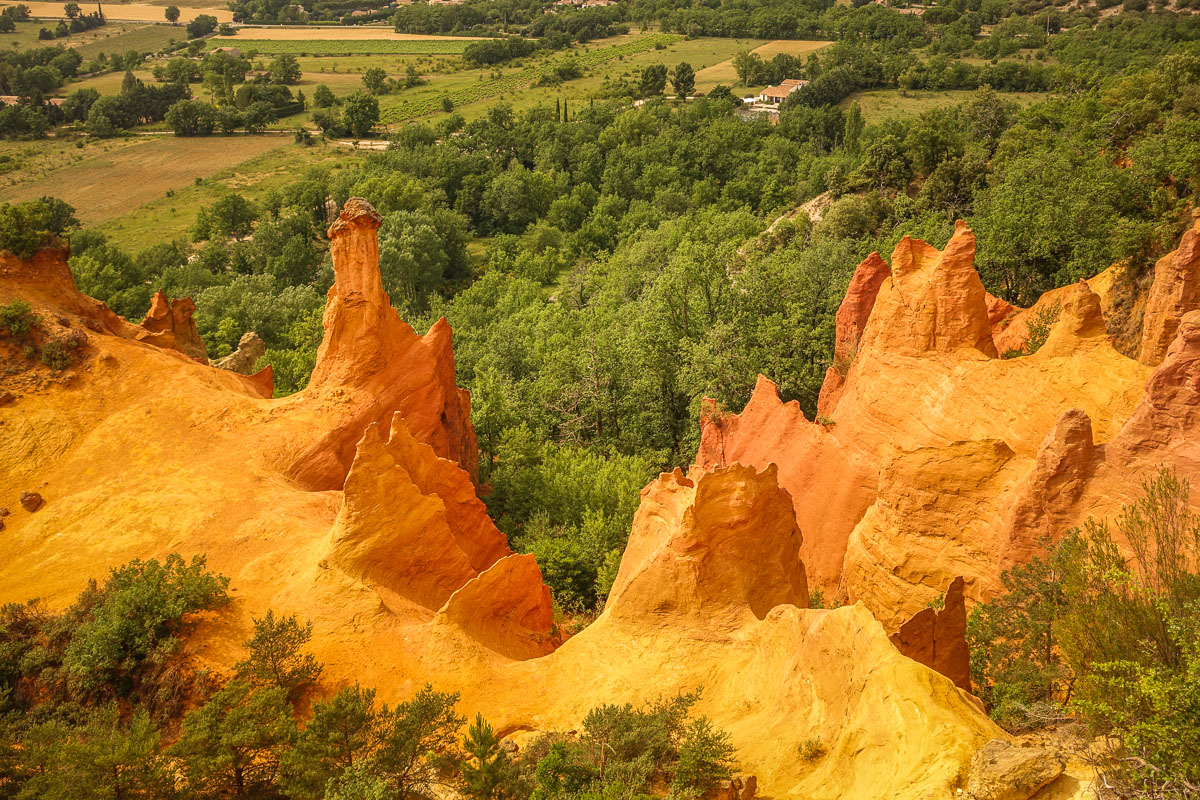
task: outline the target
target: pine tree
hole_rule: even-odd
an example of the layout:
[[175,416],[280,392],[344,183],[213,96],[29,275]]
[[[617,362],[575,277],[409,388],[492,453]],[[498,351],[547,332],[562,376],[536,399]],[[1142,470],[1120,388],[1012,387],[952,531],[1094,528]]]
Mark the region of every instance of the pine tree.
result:
[[508,760],[492,727],[478,713],[475,722],[470,725],[467,736],[464,740],[464,748],[469,756],[461,763],[461,770],[464,783],[464,794],[477,800],[494,800],[504,795],[503,787],[508,765]]

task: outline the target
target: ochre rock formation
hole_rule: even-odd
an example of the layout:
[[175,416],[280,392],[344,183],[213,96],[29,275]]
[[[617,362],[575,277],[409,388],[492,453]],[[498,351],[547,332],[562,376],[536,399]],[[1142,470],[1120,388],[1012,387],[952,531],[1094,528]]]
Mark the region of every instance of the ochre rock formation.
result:
[[991,358],[997,355],[992,335],[985,290],[974,267],[975,239],[973,232],[961,220],[945,250],[940,251],[920,240],[904,237],[892,254],[891,277],[880,289],[863,336],[862,347],[909,356],[970,350]]
[[678,471],[664,474],[642,491],[642,500],[619,571],[605,608],[613,617],[630,616],[645,619],[663,618],[664,628],[674,624],[672,618],[682,615],[699,615],[710,620],[724,615],[750,613],[761,619],[773,608],[784,603],[799,608],[808,607],[808,588],[799,552],[801,537],[788,494],[778,487],[774,465],[760,472],[750,467],[736,465],[697,472],[692,480]]
[[971,689],[969,652],[966,641],[967,614],[963,592],[964,584],[962,577],[957,577],[946,590],[941,608],[926,607],[902,624],[890,638],[901,653],[935,670],[949,678],[958,686],[967,691]]
[[[1009,311],[987,297],[972,266],[974,236],[960,222],[944,252],[911,238],[900,241],[891,259],[891,276],[882,281],[843,381],[821,399],[822,425],[806,420],[796,402],[782,403],[774,383],[761,377],[746,407],[737,415],[704,405],[696,464],[703,469],[738,463],[761,469],[777,464],[779,485],[790,494],[804,541],[800,549],[810,584],[847,602],[862,601],[892,633],[961,577],[967,607],[1000,591],[1000,572],[1040,551],[1041,545],[1090,517],[1109,515],[1138,494],[1140,483],[1162,462],[1200,480],[1199,405],[1200,314],[1179,318],[1177,336],[1156,372],[1116,351],[1104,327],[1105,291],[1111,291],[1111,273],[1050,292],[1031,309]],[[1059,309],[1043,346],[1032,355],[1002,359],[995,354],[1024,346],[1032,313],[1051,306]]]
[[510,553],[504,537],[487,516],[482,502],[476,498],[469,476],[454,463],[437,457],[430,447],[412,438],[398,412],[393,418],[389,441],[383,441],[378,423],[371,423],[357,446],[355,458],[345,482],[343,503],[333,530],[330,560],[348,574],[434,610],[441,608],[455,591]]
[[532,555],[511,554],[500,559],[454,592],[439,611],[435,619],[439,623],[456,625],[481,644],[502,655],[521,660],[550,654],[562,642],[553,621],[554,611],[550,592]]
[[[814,426],[762,380],[749,413],[708,421],[707,444],[715,464],[658,478],[647,491],[609,605],[598,621],[558,646],[545,587],[531,557],[514,555],[484,513],[463,462],[472,463],[466,399],[454,386],[448,327],[420,338],[400,322],[376,287],[372,212],[352,203],[333,231],[338,282],[329,297],[321,368],[308,390],[280,400],[261,397],[242,377],[138,340],[137,329],[75,291],[60,254],[0,263],[0,303],[22,296],[43,316],[91,314],[86,352],[59,380],[16,390],[0,414],[0,506],[17,506],[20,487],[35,487],[46,503],[36,514],[11,513],[0,541],[0,603],[37,596],[60,609],[109,568],[136,559],[205,553],[208,567],[229,577],[233,603],[198,628],[188,643],[202,663],[221,673],[242,657],[253,619],[271,609],[313,621],[312,653],[325,664],[323,692],[356,680],[390,703],[406,699],[427,682],[461,695],[460,714],[483,713],[501,731],[572,730],[598,704],[647,701],[704,687],[698,710],[729,731],[742,769],[758,777],[762,795],[822,800],[888,797],[917,800],[946,793],[983,742],[1004,736],[950,680],[898,652],[869,608],[807,609],[804,551],[833,537],[850,535],[842,499],[868,507],[875,501],[876,451],[839,440],[844,425]],[[734,466],[765,433],[791,432],[840,466]],[[865,353],[859,348],[837,414],[865,403],[854,374]],[[1078,401],[1101,437],[1113,426],[1111,415]],[[828,753],[812,764],[796,758],[797,747],[816,738]],[[824,493],[820,505],[787,482]],[[798,508],[815,524],[816,537],[793,515]],[[906,381],[936,375],[933,364]]]
[[1154,371],[1146,384],[1144,397],[1107,449],[1106,460],[1121,468],[1143,474],[1161,464],[1172,466],[1184,477],[1189,477],[1195,484],[1200,478],[1200,437],[1196,434],[1200,423],[1200,311],[1190,311],[1179,321],[1175,337],[1162,362]]
[[377,231],[382,219],[372,206],[360,198],[351,198],[329,230],[335,276],[323,317],[324,336],[310,381],[300,399],[324,418],[313,427],[322,432],[301,448],[279,454],[284,471],[301,485],[313,489],[339,489],[345,479],[364,427],[373,422],[387,425],[394,413],[401,413],[412,436],[432,446],[438,455],[459,463],[474,481],[477,477],[478,448],[470,418],[469,394],[457,388],[450,328],[443,318],[422,338],[393,310],[379,274]]
[[1062,756],[1051,748],[1033,747],[1020,747],[1001,739],[988,741],[973,757],[965,794],[966,800],[1028,800],[1061,775],[1066,765]]
[[259,359],[266,354],[266,345],[258,334],[251,331],[242,335],[234,352],[223,358],[212,361],[213,366],[246,375],[251,375],[255,373],[255,367]]
[[1154,277],[1144,311],[1143,334],[1138,359],[1147,366],[1156,366],[1161,363],[1176,335],[1180,321],[1186,313],[1200,309],[1200,214],[1198,214],[1193,228],[1184,234],[1177,249],[1158,260],[1155,266]]
[[857,267],[837,312],[835,322],[836,338],[833,364],[828,368],[821,391],[819,413],[827,415],[836,405],[848,369],[857,351],[863,332],[879,291],[885,279],[891,275],[891,270],[877,252],[873,252]]
[[172,301],[160,290],[155,293],[150,309],[140,325],[148,334],[145,338],[158,346],[176,349],[188,356],[203,363],[207,363],[207,351],[194,321],[195,303],[189,298],[183,298]]

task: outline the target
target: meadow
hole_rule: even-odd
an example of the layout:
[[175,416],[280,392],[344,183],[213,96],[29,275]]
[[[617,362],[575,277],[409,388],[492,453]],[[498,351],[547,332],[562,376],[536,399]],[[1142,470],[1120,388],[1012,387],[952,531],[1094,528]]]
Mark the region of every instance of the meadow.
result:
[[[970,90],[914,90],[888,89],[856,92],[838,104],[844,111],[854,103],[858,103],[866,124],[873,124],[889,118],[904,119],[914,118],[929,110],[950,107],[962,102],[974,93]],[[1023,107],[1030,105],[1047,96],[1037,93],[1007,92],[1002,95],[1005,100],[1014,102]]]
[[[697,68],[696,79],[697,91],[706,92],[718,85],[730,86],[738,95],[751,88],[740,84],[732,59],[728,59],[701,69]],[[796,56],[807,56],[831,44],[827,41],[776,40],[763,43],[750,49],[765,60],[769,60],[780,53]]]
[[291,143],[291,138],[278,135],[258,136],[239,135],[198,138],[180,138],[169,135],[144,135],[112,140],[81,140],[82,148],[60,138],[31,142],[0,142],[0,155],[7,155],[22,166],[0,177],[0,201],[23,201],[47,195],[59,197],[76,207],[79,219],[88,224],[101,223],[132,212],[174,191]]
[[41,47],[59,45],[77,50],[86,59],[95,58],[100,52],[111,53],[122,53],[132,50],[147,52],[158,51],[172,43],[186,39],[185,29],[181,26],[111,22],[104,26],[49,41],[38,40],[38,31],[44,27],[54,28],[54,24],[46,19],[16,23],[16,32],[0,35],[0,48],[23,50]]

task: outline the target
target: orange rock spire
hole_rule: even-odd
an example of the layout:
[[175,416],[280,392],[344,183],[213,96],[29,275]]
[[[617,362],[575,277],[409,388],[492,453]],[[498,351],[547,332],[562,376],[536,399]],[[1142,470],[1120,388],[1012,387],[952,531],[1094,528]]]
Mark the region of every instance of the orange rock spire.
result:
[[351,198],[329,230],[335,274],[323,319],[324,335],[310,381],[304,393],[305,401],[325,406],[339,422],[300,451],[285,453],[287,471],[299,484],[316,489],[340,488],[354,458],[355,447],[365,427],[371,423],[388,424],[393,413],[399,412],[413,436],[432,447],[438,455],[456,462],[475,480],[477,476],[477,445],[471,420],[469,394],[457,387],[450,328],[443,318],[422,338],[400,319],[383,287],[379,270],[377,230],[383,218],[362,198]]

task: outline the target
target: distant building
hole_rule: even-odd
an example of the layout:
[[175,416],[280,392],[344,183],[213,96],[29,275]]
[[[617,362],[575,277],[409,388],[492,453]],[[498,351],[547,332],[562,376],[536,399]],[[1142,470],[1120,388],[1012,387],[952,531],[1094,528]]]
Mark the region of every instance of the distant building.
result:
[[774,105],[778,105],[793,92],[808,84],[808,80],[794,79],[789,79],[781,82],[780,86],[770,86],[763,90],[757,98],[758,102]]
[[228,54],[235,58],[242,58],[242,51],[238,48],[229,46],[215,47],[211,52],[220,52]]

